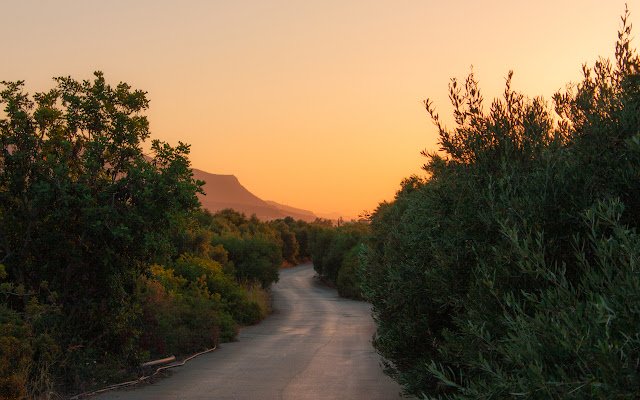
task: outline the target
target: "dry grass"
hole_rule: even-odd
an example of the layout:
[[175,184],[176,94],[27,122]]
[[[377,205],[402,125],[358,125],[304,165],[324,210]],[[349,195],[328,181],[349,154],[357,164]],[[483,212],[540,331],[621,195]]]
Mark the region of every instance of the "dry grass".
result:
[[247,293],[247,297],[249,301],[255,302],[259,306],[261,313],[261,318],[264,318],[270,314],[272,310],[271,305],[271,292],[267,290],[262,288],[260,284],[255,284],[243,283],[243,287]]

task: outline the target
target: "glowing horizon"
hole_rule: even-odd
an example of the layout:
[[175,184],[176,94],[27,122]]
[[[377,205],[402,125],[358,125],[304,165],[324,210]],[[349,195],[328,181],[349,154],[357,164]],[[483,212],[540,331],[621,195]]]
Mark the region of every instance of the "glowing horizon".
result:
[[[611,58],[625,1],[544,1],[522,4],[501,0],[482,2],[463,1],[452,4],[429,1],[390,2],[378,1],[265,1],[227,2],[191,1],[186,5],[166,0],[57,2],[25,1],[6,2],[0,8],[8,18],[0,28],[6,62],[0,65],[0,80],[25,80],[29,92],[49,90],[53,85],[52,77],[70,75],[77,79],[89,79],[94,70],[102,70],[110,83],[124,82],[149,93],[151,136],[175,145],[179,140],[191,144],[192,167],[215,174],[234,174],[247,189],[261,198],[320,213],[336,212],[350,217],[375,208],[382,200],[391,200],[402,178],[421,172],[421,149],[437,150],[437,134],[421,104],[427,96],[433,100],[441,116],[450,123],[447,87],[450,77],[465,78],[472,64],[487,105],[502,92],[507,71],[514,70],[513,88],[529,96],[544,96],[547,100],[571,81],[579,81],[582,63],[592,64],[600,56]],[[628,1],[632,23],[640,9],[639,1]]]

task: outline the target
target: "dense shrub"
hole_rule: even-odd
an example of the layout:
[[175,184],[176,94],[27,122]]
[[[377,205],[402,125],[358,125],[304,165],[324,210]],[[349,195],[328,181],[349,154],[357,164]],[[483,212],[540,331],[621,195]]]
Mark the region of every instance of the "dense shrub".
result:
[[206,285],[208,292],[214,295],[218,295],[223,305],[226,312],[233,316],[234,320],[241,324],[254,324],[261,320],[264,316],[258,304],[249,300],[246,290],[235,280],[233,276],[224,272],[222,266],[218,262],[208,259],[186,255],[182,255],[175,263],[175,273],[185,278],[191,282],[197,282],[200,280]]
[[144,319],[144,328],[142,336],[143,347],[149,350],[153,356],[165,356],[169,354],[186,354],[213,347],[220,341],[232,340],[237,332],[237,326],[231,315],[226,312],[219,294],[210,293],[204,278],[198,278],[194,281],[175,275],[173,270],[164,268],[160,266],[153,266],[152,271],[152,278],[140,278],[138,293],[142,307]]
[[221,263],[225,271],[233,274],[239,282],[260,283],[265,289],[278,280],[278,271],[285,261],[290,265],[298,262],[300,247],[297,239],[299,232],[305,230],[306,223],[288,218],[266,222],[259,221],[254,215],[248,218],[243,214],[230,209],[225,209],[212,214],[206,211],[197,213],[195,225],[190,227],[190,232],[200,232],[183,239],[185,249],[193,249],[198,247],[196,239],[209,235],[208,246],[199,246],[201,250],[191,253],[199,255],[205,255]]
[[300,246],[297,239],[298,237],[295,232],[296,224],[294,219],[289,216],[284,219],[275,220],[270,222],[270,226],[274,228],[277,231],[280,238],[282,253],[282,259],[291,265],[295,265],[298,261],[298,258],[300,254]]
[[429,398],[636,398],[640,393],[637,366],[639,361],[637,328],[640,311],[637,272],[640,172],[640,62],[629,42],[630,30],[625,18],[616,49],[616,65],[600,59],[593,69],[584,68],[584,81],[554,96],[555,109],[561,120],[555,121],[546,103],[538,98],[530,99],[512,90],[510,73],[503,98],[494,101],[487,113],[473,73],[462,85],[454,79],[450,86],[456,129],[446,131],[430,102],[425,103],[439,130],[442,154],[426,154],[428,178],[406,178],[393,203],[382,203],[372,216],[362,285],[366,298],[372,302],[378,329],[373,343],[386,360],[387,372],[404,385],[406,392]]
[[349,251],[344,254],[338,273],[336,281],[336,285],[339,295],[343,297],[357,299],[361,299],[362,297],[360,286],[360,256],[363,252],[362,244],[359,244],[352,247]]
[[336,285],[340,294],[346,297],[360,298],[358,258],[360,251],[360,246],[369,231],[368,223],[362,221],[346,223],[337,227],[332,227],[325,224],[312,224],[309,233],[309,242],[314,268],[321,277]]
[[[25,303],[24,312],[20,313],[10,308],[5,304],[0,304],[0,399],[48,398],[51,394],[55,393],[56,384],[55,379],[55,369],[60,367],[61,349],[51,332],[50,321],[61,312],[57,306],[40,303],[37,297],[24,292],[24,288],[5,281],[0,286],[0,293],[7,300],[11,297],[21,297]],[[0,266],[0,280],[7,277],[1,264]],[[46,284],[42,283],[42,289],[46,290]]]
[[31,331],[29,327],[25,322],[16,312],[9,309],[4,306],[0,306],[0,353],[2,356],[0,360],[0,399],[6,400],[13,399],[23,399],[27,397],[29,372],[33,355],[33,350],[30,343]]
[[[80,82],[70,78],[57,78],[55,89],[30,96],[23,92],[23,82],[3,82],[0,100],[4,110],[0,123],[0,235],[3,244],[0,250],[0,262],[6,272],[7,286],[3,287],[2,306],[27,318],[31,305],[40,304],[39,318],[23,321],[30,329],[32,354],[31,371],[41,371],[29,377],[28,391],[42,390],[38,386],[48,379],[64,390],[103,376],[96,366],[104,364],[129,365],[137,363],[141,354],[135,346],[138,328],[135,322],[139,316],[131,300],[136,280],[151,262],[167,259],[173,251],[169,233],[184,214],[198,206],[196,194],[200,185],[193,179],[187,156],[190,147],[181,143],[176,148],[153,140],[147,155],[143,154],[142,143],[149,138],[148,121],[142,114],[148,106],[146,94],[121,83],[112,88],[98,71],[94,79]],[[40,356],[56,346],[63,350],[54,361]],[[39,345],[40,339],[49,338],[52,346]],[[47,379],[36,377],[45,375],[45,371],[51,374]]]
[[313,225],[309,231],[309,247],[310,253],[313,263],[314,270],[320,275],[322,275],[325,258],[328,253],[331,242],[333,236],[333,232],[331,226]]
[[278,273],[283,261],[280,248],[277,243],[264,238],[257,237],[249,238],[223,237],[218,237],[213,239],[215,244],[221,244],[229,253],[229,259],[233,264],[236,278],[240,281],[256,282],[261,284],[263,288],[267,288],[273,283],[278,281]]

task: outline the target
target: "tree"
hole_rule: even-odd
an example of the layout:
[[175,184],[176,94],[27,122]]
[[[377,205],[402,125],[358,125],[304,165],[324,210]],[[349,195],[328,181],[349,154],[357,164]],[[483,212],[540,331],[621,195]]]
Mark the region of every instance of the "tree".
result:
[[103,354],[120,354],[134,359],[137,352],[131,351],[135,337],[135,310],[127,306],[136,280],[150,262],[168,256],[171,248],[168,232],[186,212],[198,207],[197,193],[201,184],[193,179],[188,158],[189,146],[180,142],[176,148],[156,140],[151,142],[151,155],[143,154],[143,143],[150,137],[148,120],[142,113],[149,105],[145,92],[134,90],[124,82],[110,87],[101,72],[96,72],[93,80],[77,81],[69,77],[55,79],[56,86],[49,91],[30,96],[24,92],[24,82],[4,82],[0,97],[5,115],[0,121],[0,263],[5,265],[10,284],[24,295],[11,297],[7,302],[12,309],[23,310],[31,298],[59,305],[62,310],[49,324],[61,346],[68,350],[60,372],[72,377],[76,363],[98,358]]
[[640,358],[637,326],[640,320],[639,279],[637,271],[640,179],[640,60],[630,45],[630,27],[626,13],[616,47],[616,61],[599,60],[593,69],[584,67],[584,80],[553,97],[559,120],[555,121],[544,100],[528,98],[511,90],[511,73],[502,99],[496,99],[485,112],[478,85],[472,73],[461,86],[454,79],[449,87],[456,125],[453,130],[445,129],[430,102],[425,104],[438,129],[442,154],[426,153],[428,178],[405,179],[393,202],[381,204],[373,214],[363,278],[364,294],[371,301],[378,329],[373,343],[386,360],[387,371],[411,394],[433,399],[522,398],[637,398],[640,391],[637,367]]
[[247,237],[242,239],[234,237],[218,237],[213,239],[215,244],[221,244],[228,252],[230,261],[233,262],[234,270],[237,280],[241,282],[260,283],[263,288],[268,288],[279,279],[279,269],[283,262],[281,249],[278,243],[261,237]]
[[298,258],[300,247],[298,243],[294,225],[295,221],[290,217],[273,221],[270,224],[279,234],[282,250],[282,258],[287,262],[294,266],[298,262]]

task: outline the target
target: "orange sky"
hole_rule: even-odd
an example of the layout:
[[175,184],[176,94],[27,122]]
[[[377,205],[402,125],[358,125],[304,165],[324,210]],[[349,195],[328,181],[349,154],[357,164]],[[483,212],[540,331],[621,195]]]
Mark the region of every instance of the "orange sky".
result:
[[[419,172],[424,160],[418,153],[424,148],[436,150],[436,133],[421,104],[425,97],[433,98],[442,117],[448,114],[447,85],[451,77],[464,78],[472,64],[487,101],[501,92],[508,69],[515,70],[514,87],[529,95],[549,96],[569,82],[579,80],[581,63],[591,64],[599,55],[611,57],[624,0],[452,1],[239,0],[235,1],[93,0],[67,1],[3,0],[0,4],[0,41],[3,61],[0,65],[0,80],[26,80],[30,91],[50,89],[53,76],[70,75],[78,79],[90,78],[93,70],[102,70],[110,82],[124,81],[149,92],[152,136],[175,144],[179,140],[192,144],[192,166],[211,172],[236,175],[244,186],[261,198],[320,212],[338,212],[352,217],[364,210],[373,210],[380,201],[392,198],[402,178]],[[640,11],[640,1],[628,1],[632,22]]]

